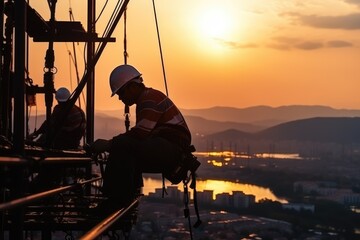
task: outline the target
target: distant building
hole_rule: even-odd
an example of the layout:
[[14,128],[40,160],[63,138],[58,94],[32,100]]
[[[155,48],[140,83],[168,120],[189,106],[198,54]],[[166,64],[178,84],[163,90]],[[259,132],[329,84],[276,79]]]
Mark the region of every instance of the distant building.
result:
[[299,181],[294,183],[294,191],[297,192],[307,194],[316,194],[325,196],[328,195],[333,195],[337,190],[337,186],[336,184],[332,182],[316,181]]
[[202,192],[197,192],[197,198],[199,203],[211,204],[213,201],[213,190],[205,190]]
[[346,205],[351,205],[360,204],[360,194],[356,193],[352,193],[354,192],[348,194],[344,194],[343,197],[343,203]]
[[183,195],[179,189],[178,190],[177,186],[169,186],[165,189],[165,193],[163,188],[157,188],[155,189],[155,193],[150,192],[148,195],[150,197],[157,198],[161,198],[164,196],[165,198],[169,198],[175,200],[182,200]]
[[147,195],[150,197],[157,198],[161,198],[163,194],[163,189],[161,188],[156,188],[154,193],[151,192]]
[[285,209],[294,210],[299,212],[302,211],[309,211],[313,213],[315,210],[315,206],[312,204],[295,203],[285,203],[287,204],[282,204],[282,208]]
[[[166,197],[176,200],[181,200],[183,196],[183,194],[181,194],[181,192],[178,188],[177,186],[168,186],[166,189],[167,194]],[[190,196],[189,197],[190,199]]]
[[336,191],[331,195],[324,195],[319,198],[337,202],[341,204],[348,205],[355,205],[360,204],[360,195],[359,193],[355,193],[350,189],[336,189]]
[[360,204],[360,194],[354,192],[350,189],[343,189],[337,188],[335,184],[331,182],[322,182],[303,181],[294,183],[294,191],[299,192],[305,194],[311,194],[316,196],[319,198],[337,202],[341,204],[347,205]]
[[245,194],[241,191],[233,191],[233,207],[236,208],[248,208],[250,205],[255,203],[255,196],[253,195],[247,195]]
[[230,194],[228,193],[220,193],[222,194],[217,194],[215,199],[214,204],[224,207],[231,207]]
[[[197,199],[198,203],[211,204],[219,205],[223,207],[244,208],[248,208],[251,204],[255,203],[255,196],[246,194],[241,191],[232,191],[232,195],[228,193],[223,193],[215,195],[215,200],[213,199],[214,191],[212,190],[205,190],[201,192],[197,192]],[[183,200],[183,193],[175,186],[169,186],[166,188],[166,192],[164,196],[166,198],[174,200]],[[156,188],[154,193],[150,192],[148,196],[154,198],[162,198],[163,194],[163,188]],[[190,194],[189,197],[190,199]]]

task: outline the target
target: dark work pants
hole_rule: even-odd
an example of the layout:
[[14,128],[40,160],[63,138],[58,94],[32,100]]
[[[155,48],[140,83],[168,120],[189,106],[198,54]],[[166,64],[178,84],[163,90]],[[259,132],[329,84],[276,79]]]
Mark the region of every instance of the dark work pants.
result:
[[119,135],[113,139],[112,146],[109,152],[109,157],[106,166],[103,181],[103,193],[109,197],[118,201],[128,201],[134,196],[136,189],[142,187],[142,173],[161,173],[168,169],[173,169],[180,160],[182,155],[182,151],[181,148],[165,139],[158,137],[151,137],[144,140],[135,139],[135,138],[124,135]]

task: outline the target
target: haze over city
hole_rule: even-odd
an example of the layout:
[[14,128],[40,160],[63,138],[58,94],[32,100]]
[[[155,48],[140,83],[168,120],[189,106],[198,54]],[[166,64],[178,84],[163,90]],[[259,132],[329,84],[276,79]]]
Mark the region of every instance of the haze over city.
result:
[[[216,106],[245,107],[259,105],[277,106],[288,105],[324,105],[342,109],[360,109],[358,93],[360,74],[358,70],[360,39],[360,2],[353,0],[330,0],[272,1],[258,0],[248,1],[226,0],[171,1],[159,0],[155,1],[169,95],[180,108],[205,108]],[[145,84],[165,92],[165,88],[157,37],[152,2],[143,0],[129,2],[127,14],[127,41],[128,63],[137,67],[143,74]],[[103,110],[122,109],[124,105],[115,98],[111,98],[108,83],[108,75],[114,67],[124,63],[123,24],[120,24],[114,35],[116,42],[110,43],[98,62],[96,70],[96,109]],[[55,43],[55,65],[58,71],[55,75],[55,88],[66,86],[73,90],[77,85],[71,43]],[[43,85],[43,72],[45,52],[48,47],[46,43],[35,43],[30,45],[30,54],[37,54],[38,61],[32,60],[29,64],[29,73],[35,84]],[[56,20],[69,20],[69,9],[76,21],[82,21],[83,27],[87,28],[85,20],[86,12],[79,7],[84,4],[77,1],[57,1]],[[96,32],[101,36],[115,3],[110,0],[103,13],[99,18]],[[46,21],[50,18],[50,12],[46,1],[31,1],[30,5],[38,11]],[[75,45],[81,79],[84,67],[83,59],[84,45],[80,43]],[[43,96],[38,95],[38,111],[44,109]],[[97,1],[97,11],[96,16],[100,14],[104,1]]]

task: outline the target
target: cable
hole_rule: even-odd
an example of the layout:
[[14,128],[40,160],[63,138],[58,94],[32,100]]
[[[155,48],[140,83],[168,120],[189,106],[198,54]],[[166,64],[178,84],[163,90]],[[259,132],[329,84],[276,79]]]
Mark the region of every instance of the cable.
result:
[[[127,17],[126,10],[125,8],[124,15],[124,41],[123,39],[124,47],[124,53],[123,51],[124,59],[124,64],[127,64],[127,59],[128,55],[127,50]],[[125,121],[125,129],[127,133],[130,129],[130,109],[128,105],[125,105],[124,111]]]
[[[77,57],[75,45],[75,42],[72,42],[72,46],[73,54],[71,54],[70,50],[68,50],[70,57],[73,63],[75,68],[77,84],[79,84],[80,80],[78,68]],[[70,21],[75,21],[75,17],[74,17],[71,5],[71,1],[69,1],[69,17]],[[83,92],[81,93],[83,100],[83,101],[86,106],[86,102],[85,97]],[[70,76],[70,81],[71,87],[72,89],[72,79],[71,75]],[[79,106],[81,109],[81,101],[79,97],[78,102],[79,102]],[[69,65],[70,70],[70,74],[71,74],[71,66],[70,67]],[[70,63],[68,64],[70,65]],[[66,46],[67,48],[67,45]]]
[[[103,34],[102,37],[108,36],[110,35],[109,32],[113,30],[111,29],[114,24],[114,23],[116,20],[116,16],[118,16],[124,1],[122,0],[120,1],[118,1],[116,6],[115,7],[113,12],[106,26]],[[99,45],[97,50],[96,51],[97,53],[100,49],[100,45]]]
[[168,96],[169,95],[168,90],[166,76],[164,64],[162,49],[161,45],[160,36],[159,30],[157,17],[156,12],[155,1],[153,0],[153,7],[155,20],[157,32],[158,41],[160,54],[162,66],[162,70],[163,74],[165,87],[166,91],[166,95]]
[[108,0],[106,0],[106,1],[103,6],[100,12],[100,13],[96,19],[94,24],[96,24],[98,20],[99,20],[103,13],[108,3]]
[[124,47],[124,51],[123,53],[124,57],[124,64],[127,64],[128,53],[127,52],[127,12],[125,9],[124,14],[124,41],[123,39]]

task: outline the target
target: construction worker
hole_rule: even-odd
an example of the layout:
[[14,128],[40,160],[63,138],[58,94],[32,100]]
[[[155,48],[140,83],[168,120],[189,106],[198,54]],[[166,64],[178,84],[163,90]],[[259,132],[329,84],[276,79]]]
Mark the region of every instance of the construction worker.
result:
[[[79,148],[81,138],[84,136],[86,127],[86,120],[85,115],[82,109],[78,106],[74,105],[68,114],[60,129],[57,133],[51,146],[52,148],[59,149],[75,149]],[[50,127],[53,128],[58,127],[57,124],[58,120],[62,117],[61,114],[63,114],[63,109],[65,106],[66,102],[70,96],[70,93],[68,89],[63,86],[56,91],[55,96],[56,101],[59,103],[55,106],[50,118]],[[34,139],[41,135],[37,141],[35,141],[41,145],[44,145],[46,140],[46,133],[48,129],[47,121],[44,121],[40,128],[29,135],[29,139]]]
[[101,139],[96,140],[89,148],[94,152],[109,152],[109,156],[103,178],[103,193],[109,198],[104,205],[108,210],[110,206],[121,207],[128,203],[133,199],[139,188],[142,188],[142,173],[162,173],[177,166],[177,164],[181,159],[184,150],[188,148],[191,142],[191,135],[184,118],[173,102],[163,93],[155,89],[146,87],[143,83],[142,74],[131,65],[119,65],[110,73],[110,87],[112,92],[111,96],[117,95],[119,99],[126,105],[130,106],[136,104],[136,124],[128,131],[116,136],[109,140]]
[[[50,147],[54,149],[67,150],[74,150],[79,148],[81,138],[85,135],[86,121],[85,115],[82,109],[75,105],[71,109],[57,133]],[[57,165],[48,165],[44,164],[39,167],[37,176],[33,181],[31,186],[32,190],[36,192],[50,189],[59,186],[65,174],[66,168],[60,167]],[[70,96],[69,89],[62,87],[55,92],[55,98],[58,103],[54,108],[50,118],[50,126],[53,130],[58,127],[58,122],[62,117],[63,111],[66,106],[66,103]],[[34,139],[38,137],[35,144],[42,146],[46,146],[46,140],[48,127],[46,119],[41,127],[33,133],[29,135],[29,139]]]

